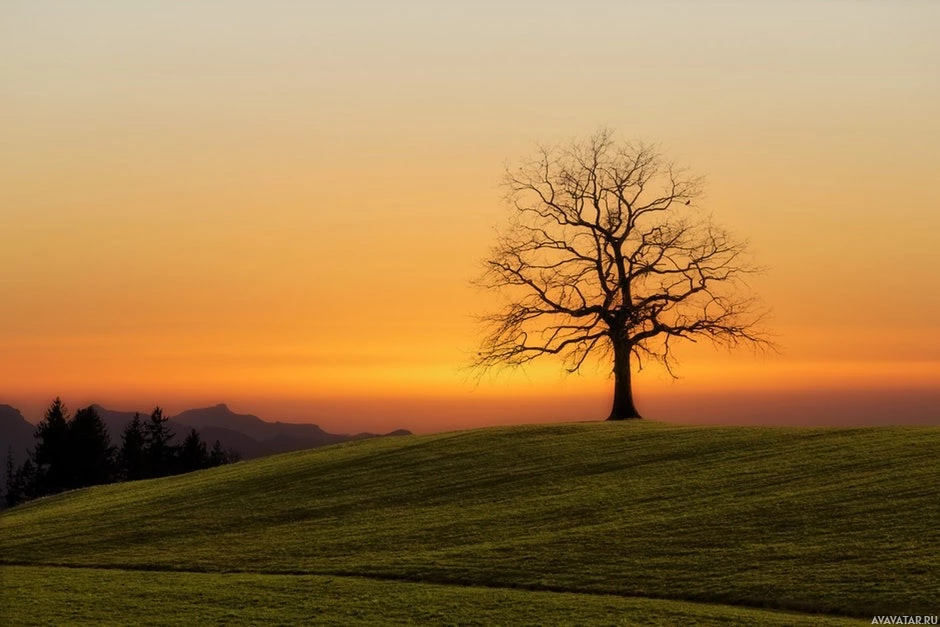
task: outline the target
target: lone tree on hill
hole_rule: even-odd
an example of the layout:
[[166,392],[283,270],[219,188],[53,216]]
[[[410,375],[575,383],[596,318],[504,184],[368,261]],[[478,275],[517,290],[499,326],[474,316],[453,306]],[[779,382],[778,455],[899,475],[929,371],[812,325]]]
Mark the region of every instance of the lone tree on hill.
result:
[[521,366],[547,354],[561,356],[569,373],[579,371],[591,357],[613,361],[614,397],[608,421],[641,418],[633,402],[631,378],[634,365],[641,369],[645,359],[660,362],[673,375],[675,340],[706,338],[719,345],[770,345],[758,326],[762,316],[743,279],[759,270],[749,262],[746,244],[716,225],[695,207],[703,181],[666,161],[653,145],[618,143],[606,128],[588,139],[559,146],[540,146],[534,158],[515,169],[508,169],[503,182],[513,214],[485,262],[485,270],[477,284],[501,292],[506,304],[503,309],[482,318],[488,329],[473,365],[480,373],[501,366]]

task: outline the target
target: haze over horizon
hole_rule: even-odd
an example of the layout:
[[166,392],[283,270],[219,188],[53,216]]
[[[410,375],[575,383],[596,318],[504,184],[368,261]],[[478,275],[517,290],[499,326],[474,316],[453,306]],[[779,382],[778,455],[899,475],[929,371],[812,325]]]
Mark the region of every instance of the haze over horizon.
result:
[[940,189],[932,182],[940,168],[940,4],[924,1],[897,3],[792,2],[484,3],[379,2],[67,3],[13,0],[0,9],[0,267],[0,398],[35,421],[55,395],[74,409],[94,401],[112,409],[176,411],[221,403],[268,420],[310,420],[335,433],[405,428],[418,432],[533,421],[602,419],[609,409],[611,386],[606,365],[566,378],[554,362],[477,383],[462,369],[481,336],[472,317],[493,308],[492,296],[469,286],[507,213],[498,184],[504,166],[530,154],[534,143],[565,141],[607,125],[623,137],[657,142],[670,157],[708,179],[704,204],[718,222],[748,240],[767,273],[752,282],[768,307],[781,354],[727,353],[699,344],[679,349],[679,382],[653,366],[638,375],[635,390],[640,410],[651,419],[779,424],[940,423]]

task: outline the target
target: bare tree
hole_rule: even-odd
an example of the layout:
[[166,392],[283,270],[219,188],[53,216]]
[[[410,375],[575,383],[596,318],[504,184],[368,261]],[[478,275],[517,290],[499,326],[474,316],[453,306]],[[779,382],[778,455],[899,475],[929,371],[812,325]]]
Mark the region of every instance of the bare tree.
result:
[[673,347],[676,340],[706,338],[721,345],[770,345],[759,327],[761,316],[743,278],[759,269],[750,263],[746,243],[735,239],[695,207],[703,182],[663,159],[655,147],[643,144],[619,144],[606,128],[585,141],[558,146],[540,146],[536,157],[516,169],[507,169],[504,184],[514,214],[487,258],[479,285],[502,292],[506,307],[482,318],[488,330],[473,366],[481,373],[500,366],[520,366],[545,355],[560,356],[569,372],[579,371],[590,358],[612,360],[614,398],[609,420],[640,418],[633,401],[631,378],[634,366],[642,368],[645,359],[661,362],[672,375],[674,366]]

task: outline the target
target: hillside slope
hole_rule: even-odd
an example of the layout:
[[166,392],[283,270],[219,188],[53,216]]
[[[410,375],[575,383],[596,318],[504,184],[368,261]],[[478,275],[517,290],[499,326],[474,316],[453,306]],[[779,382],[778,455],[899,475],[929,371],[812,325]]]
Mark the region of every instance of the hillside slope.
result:
[[711,602],[863,616],[933,613],[940,584],[940,487],[940,428],[813,429],[703,428],[640,423],[530,426],[365,441],[282,455],[171,478],[87,489],[33,502],[0,515],[0,563],[216,572],[358,575],[399,580],[598,593]]

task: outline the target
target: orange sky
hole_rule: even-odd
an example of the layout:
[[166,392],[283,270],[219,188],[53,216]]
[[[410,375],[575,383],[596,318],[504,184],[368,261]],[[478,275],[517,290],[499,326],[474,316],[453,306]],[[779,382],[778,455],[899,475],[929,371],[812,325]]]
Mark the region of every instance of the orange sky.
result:
[[[158,402],[172,411],[218,402],[271,419],[312,419],[337,432],[402,427],[423,431],[523,420],[587,419],[605,416],[610,383],[603,368],[564,379],[555,363],[476,384],[461,369],[480,336],[471,317],[493,307],[492,296],[468,286],[506,213],[497,184],[504,164],[530,154],[534,140],[558,142],[609,125],[624,137],[659,141],[668,154],[709,179],[704,205],[722,223],[748,239],[768,273],[755,280],[783,349],[780,355],[727,354],[698,346],[683,351],[679,383],[652,368],[636,379],[640,408],[653,418],[722,420],[714,411],[791,423],[849,408],[834,401],[871,393],[883,421],[940,420],[940,258],[940,42],[940,5],[934,2],[659,2],[515,3],[351,2],[54,2],[12,0],[0,10],[0,397],[35,418],[55,394],[73,406],[94,401],[120,409],[145,409]],[[781,393],[803,402],[766,418]]]

